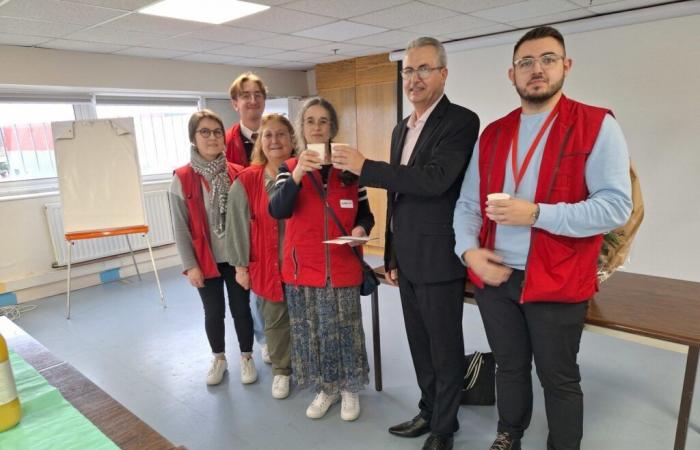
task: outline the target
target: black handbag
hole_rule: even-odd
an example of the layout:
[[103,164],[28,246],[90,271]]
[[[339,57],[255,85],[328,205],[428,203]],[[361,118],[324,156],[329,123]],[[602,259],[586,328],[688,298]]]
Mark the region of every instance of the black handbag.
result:
[[[362,284],[360,286],[360,294],[363,296],[368,296],[375,292],[380,283],[372,268],[364,261],[357,248],[351,246],[351,249],[360,262],[362,268],[363,274]],[[308,178],[310,178],[314,187],[322,200],[325,208],[343,235],[348,235],[347,231],[343,227],[335,213],[328,204],[325,193],[323,191],[316,178],[310,175]]]
[[492,353],[473,352],[475,353],[465,356],[466,370],[465,369],[464,384],[461,393],[461,399],[460,403],[464,405],[495,405],[495,378],[496,364]]

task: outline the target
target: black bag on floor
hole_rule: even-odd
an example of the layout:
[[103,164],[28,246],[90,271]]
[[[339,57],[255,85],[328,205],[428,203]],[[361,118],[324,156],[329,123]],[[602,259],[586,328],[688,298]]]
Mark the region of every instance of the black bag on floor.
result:
[[465,356],[466,368],[460,403],[464,405],[495,405],[495,373],[496,367],[495,360],[492,353],[473,352],[475,353]]

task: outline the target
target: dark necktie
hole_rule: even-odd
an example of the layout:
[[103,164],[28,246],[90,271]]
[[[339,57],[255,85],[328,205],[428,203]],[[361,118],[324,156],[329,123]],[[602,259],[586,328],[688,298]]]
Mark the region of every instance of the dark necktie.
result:
[[257,132],[253,132],[251,135],[251,140],[254,144],[257,139],[258,135],[258,133]]

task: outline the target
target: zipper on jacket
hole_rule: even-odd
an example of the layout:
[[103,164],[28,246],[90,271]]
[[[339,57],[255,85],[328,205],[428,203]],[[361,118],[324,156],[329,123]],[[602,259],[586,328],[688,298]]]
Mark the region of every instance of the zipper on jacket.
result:
[[296,253],[296,247],[292,248],[292,258],[294,266],[294,279],[296,280],[298,277],[298,263]]

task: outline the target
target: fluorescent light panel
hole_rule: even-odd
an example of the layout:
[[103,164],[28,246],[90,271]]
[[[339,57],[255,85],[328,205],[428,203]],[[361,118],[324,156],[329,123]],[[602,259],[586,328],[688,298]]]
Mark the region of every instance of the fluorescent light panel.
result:
[[138,13],[213,24],[219,24],[227,22],[259,12],[269,9],[269,6],[242,1],[228,0],[163,0],[140,9]]

